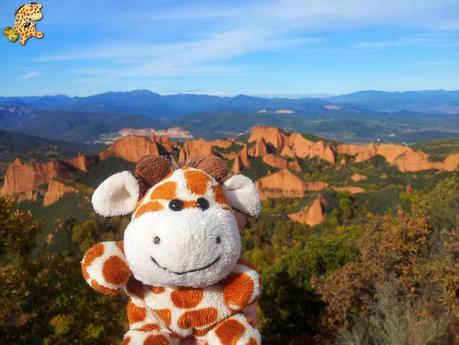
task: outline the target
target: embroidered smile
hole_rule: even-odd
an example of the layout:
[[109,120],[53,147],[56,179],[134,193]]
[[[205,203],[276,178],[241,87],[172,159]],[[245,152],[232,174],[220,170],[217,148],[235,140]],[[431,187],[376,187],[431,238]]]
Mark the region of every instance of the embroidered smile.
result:
[[181,272],[178,272],[172,271],[165,267],[160,265],[155,259],[155,258],[151,256],[151,260],[160,268],[171,273],[178,275],[183,275],[189,273],[197,272],[200,271],[205,270],[212,266],[220,260],[220,256],[215,259],[214,261],[207,265],[203,267],[190,270]]

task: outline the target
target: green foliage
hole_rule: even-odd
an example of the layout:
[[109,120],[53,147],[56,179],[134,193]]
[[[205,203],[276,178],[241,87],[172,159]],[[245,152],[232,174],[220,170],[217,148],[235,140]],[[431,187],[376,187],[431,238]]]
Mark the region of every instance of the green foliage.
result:
[[384,286],[376,288],[376,301],[371,303],[369,307],[369,313],[354,318],[352,328],[341,333],[335,343],[338,345],[365,345],[369,344],[378,345],[398,345],[402,344],[425,345],[449,345],[451,339],[448,339],[447,332],[448,325],[451,321],[447,315],[436,319],[423,315],[419,305],[416,306],[405,300],[400,299],[392,282],[385,282]]
[[324,307],[324,303],[311,286],[311,278],[315,276],[323,276],[341,266],[353,258],[357,254],[350,241],[352,237],[350,234],[343,234],[329,239],[321,238],[315,238],[307,242],[302,246],[296,246],[289,251],[273,265],[264,270],[263,275],[264,292],[260,301],[260,306],[263,314],[262,323],[263,338],[266,343],[273,344],[285,344],[293,342],[297,339],[312,337],[320,332],[320,314]]
[[80,183],[95,188],[109,176],[115,173],[125,170],[133,170],[134,164],[126,161],[120,158],[108,157],[107,159],[101,160],[94,166],[91,167],[87,173],[80,172],[75,175],[75,180]]
[[422,151],[429,154],[433,160],[438,160],[436,161],[443,160],[448,154],[455,153],[459,151],[459,138],[453,138],[451,139],[438,140],[432,141],[419,143],[413,146],[414,149]]
[[[4,198],[0,198],[0,223],[3,239],[0,260],[1,264],[0,269],[0,343],[5,344],[29,345],[40,344],[82,344],[87,345],[120,343],[126,324],[122,299],[104,297],[94,292],[82,278],[80,268],[81,253],[78,248],[67,242],[67,249],[58,253],[44,252],[32,258],[30,254],[33,246],[35,235],[39,230],[37,223],[33,221],[29,214],[14,210],[12,204]],[[82,224],[74,233],[87,234]],[[87,227],[97,231],[91,222]],[[75,234],[76,240],[81,239]]]

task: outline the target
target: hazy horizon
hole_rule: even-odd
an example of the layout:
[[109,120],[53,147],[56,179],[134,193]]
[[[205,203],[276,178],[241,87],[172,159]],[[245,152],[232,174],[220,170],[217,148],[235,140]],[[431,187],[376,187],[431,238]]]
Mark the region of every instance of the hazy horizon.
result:
[[162,96],[181,95],[213,96],[218,97],[232,97],[243,96],[265,98],[284,98],[289,99],[312,98],[323,98],[337,96],[341,96],[358,93],[367,92],[396,93],[423,92],[457,92],[459,89],[421,89],[417,90],[413,89],[405,90],[385,90],[373,89],[357,90],[346,93],[324,93],[284,94],[272,94],[268,93],[260,94],[234,93],[199,92],[188,91],[176,92],[159,92],[155,90],[147,89],[133,89],[129,90],[107,90],[95,93],[81,95],[77,95],[60,93],[38,94],[18,95],[5,96],[0,94],[0,97],[4,98],[27,97],[48,97],[46,96],[54,97],[58,96],[73,97],[77,97],[81,98],[95,96],[110,93],[127,93],[143,91],[148,92]]

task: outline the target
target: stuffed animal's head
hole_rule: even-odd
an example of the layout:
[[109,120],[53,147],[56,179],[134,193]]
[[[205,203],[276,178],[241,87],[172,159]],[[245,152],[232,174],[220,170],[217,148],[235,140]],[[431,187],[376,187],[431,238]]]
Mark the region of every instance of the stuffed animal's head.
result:
[[252,180],[242,175],[237,175],[227,178],[226,162],[215,156],[198,157],[188,162],[181,168],[174,169],[169,160],[160,156],[146,156],[137,163],[135,174],[126,171],[111,176],[100,185],[93,194],[92,202],[96,212],[104,216],[112,216],[133,213],[131,221],[125,230],[124,241],[124,249],[129,266],[135,278],[148,285],[201,287],[213,284],[223,279],[233,270],[240,255],[240,239],[238,223],[235,215],[258,216],[261,206],[260,200]]
[[34,2],[27,4],[20,7],[16,12],[16,17],[19,18],[24,21],[28,21],[30,20],[34,21],[38,21],[42,19],[43,17],[41,10],[43,6],[41,4]]

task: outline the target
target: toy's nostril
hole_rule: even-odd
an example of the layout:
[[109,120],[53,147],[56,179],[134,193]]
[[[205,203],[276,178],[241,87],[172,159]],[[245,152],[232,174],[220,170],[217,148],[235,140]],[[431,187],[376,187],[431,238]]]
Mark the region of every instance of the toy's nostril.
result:
[[221,239],[220,236],[217,236],[216,241],[217,244],[220,244],[221,243]]
[[159,244],[161,240],[160,237],[156,236],[155,236],[153,240],[154,244]]

